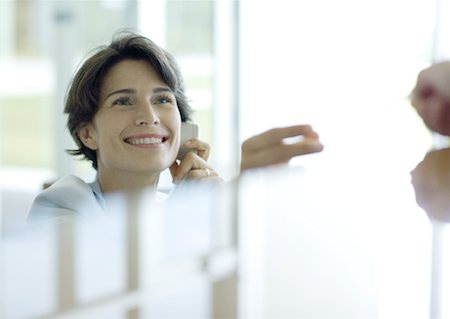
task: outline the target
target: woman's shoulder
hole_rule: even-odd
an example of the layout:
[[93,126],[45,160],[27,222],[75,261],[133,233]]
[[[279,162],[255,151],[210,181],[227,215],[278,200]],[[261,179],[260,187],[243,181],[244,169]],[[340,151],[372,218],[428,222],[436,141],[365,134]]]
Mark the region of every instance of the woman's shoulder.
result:
[[37,195],[32,204],[28,217],[28,222],[35,223],[33,222],[47,221],[52,219],[64,217],[64,218],[93,217],[103,212],[103,207],[98,197],[90,185],[80,178],[72,175],[67,175],[57,181]]

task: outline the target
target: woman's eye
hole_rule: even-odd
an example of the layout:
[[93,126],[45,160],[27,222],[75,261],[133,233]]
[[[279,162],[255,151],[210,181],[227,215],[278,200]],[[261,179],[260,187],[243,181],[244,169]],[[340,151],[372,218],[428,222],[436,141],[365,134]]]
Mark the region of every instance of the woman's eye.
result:
[[131,105],[131,101],[130,98],[126,97],[121,97],[123,98],[119,98],[115,100],[114,99],[113,105]]
[[155,102],[158,104],[163,104],[172,103],[173,101],[174,100],[170,97],[164,96],[160,96],[162,97],[158,97]]

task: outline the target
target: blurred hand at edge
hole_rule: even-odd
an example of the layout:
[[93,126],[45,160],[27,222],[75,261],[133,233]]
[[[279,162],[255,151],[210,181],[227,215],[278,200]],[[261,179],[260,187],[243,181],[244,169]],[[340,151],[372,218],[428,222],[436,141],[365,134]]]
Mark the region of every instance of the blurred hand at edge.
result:
[[429,129],[442,135],[450,136],[450,61],[446,61],[444,62],[436,63],[421,71],[418,75],[416,85],[411,94],[411,103],[423,120],[425,124]]
[[429,151],[424,158],[415,168],[411,173],[411,182],[414,188],[417,204],[424,209],[430,218],[444,222],[450,222],[450,148]]

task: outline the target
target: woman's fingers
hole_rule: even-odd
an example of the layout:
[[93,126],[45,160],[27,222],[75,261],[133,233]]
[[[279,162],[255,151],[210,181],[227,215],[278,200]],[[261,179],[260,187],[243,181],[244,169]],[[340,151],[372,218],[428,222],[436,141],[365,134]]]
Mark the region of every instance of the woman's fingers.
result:
[[173,163],[170,168],[174,183],[177,184],[184,179],[213,179],[223,181],[217,172],[202,158],[196,154],[190,152],[185,155],[182,161]]
[[243,151],[241,165],[241,171],[248,169],[286,163],[294,157],[318,152],[322,151],[324,147],[315,136],[311,138],[306,138],[300,142],[289,144],[280,143],[267,146],[256,150],[256,149],[248,151],[243,148]]
[[174,183],[176,184],[180,183],[183,179],[200,180],[206,180],[210,181],[223,182],[223,180],[217,172],[206,162],[210,154],[210,145],[207,143],[202,141],[197,138],[193,138],[182,144],[191,151],[187,152],[181,161],[176,161],[170,166],[170,170]]
[[[241,171],[247,169],[279,164],[288,162],[293,157],[323,151],[323,146],[319,140],[319,135],[314,131],[310,125],[297,125],[286,127],[272,129],[250,138],[245,141],[242,145],[242,150]],[[299,137],[299,141],[291,143],[285,139]]]
[[243,143],[243,147],[245,147],[250,150],[263,148],[267,147],[272,144],[280,143],[286,138],[298,136],[306,136],[314,132],[318,136],[312,129],[311,125],[296,125],[294,126],[284,127],[278,128],[274,128],[252,137],[248,139]]
[[196,151],[197,155],[206,161],[209,157],[210,153],[210,145],[207,143],[202,141],[197,138],[194,138],[187,140],[183,145],[190,150],[195,151]]

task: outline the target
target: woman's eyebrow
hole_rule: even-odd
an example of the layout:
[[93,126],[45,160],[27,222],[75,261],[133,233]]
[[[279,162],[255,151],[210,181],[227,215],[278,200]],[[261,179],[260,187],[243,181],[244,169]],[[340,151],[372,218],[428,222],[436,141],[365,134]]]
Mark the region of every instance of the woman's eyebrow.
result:
[[[122,89],[116,90],[108,94],[104,99],[105,100],[109,98],[111,96],[117,94],[135,94],[136,92],[136,90],[129,88],[124,88],[126,89]],[[153,90],[153,93],[157,93],[166,92],[173,94],[174,94],[173,90],[172,90],[168,87],[158,87]]]
[[153,91],[153,93],[157,93],[166,92],[174,94],[172,93],[174,93],[173,90],[172,90],[168,87],[157,87],[159,88],[155,88]]
[[124,94],[122,93],[129,94],[134,94],[135,92],[135,90],[128,88],[124,88],[126,89],[122,89],[114,91],[110,93],[106,96],[104,100],[108,99],[111,96],[117,94]]

